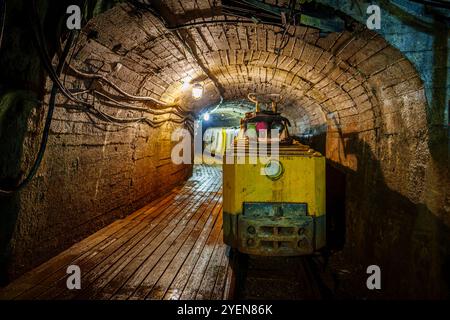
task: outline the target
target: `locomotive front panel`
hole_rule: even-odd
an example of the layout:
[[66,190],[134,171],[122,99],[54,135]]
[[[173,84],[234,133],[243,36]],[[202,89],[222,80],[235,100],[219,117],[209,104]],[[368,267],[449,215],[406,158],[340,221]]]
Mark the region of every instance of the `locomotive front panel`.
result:
[[301,152],[291,147],[288,152],[281,148],[278,159],[271,160],[265,164],[250,164],[247,157],[245,164],[223,164],[223,187],[224,197],[223,212],[224,242],[243,253],[259,255],[289,256],[311,254],[325,245],[325,160],[323,156],[311,150]]

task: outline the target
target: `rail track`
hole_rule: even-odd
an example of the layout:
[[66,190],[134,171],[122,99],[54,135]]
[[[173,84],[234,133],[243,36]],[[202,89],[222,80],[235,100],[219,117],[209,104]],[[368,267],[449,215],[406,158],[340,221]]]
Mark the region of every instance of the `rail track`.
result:
[[249,256],[234,252],[233,256],[235,275],[235,281],[233,299],[240,300],[319,300],[332,298],[332,290],[326,285],[322,278],[321,267],[321,262],[314,256],[282,257],[273,257]]

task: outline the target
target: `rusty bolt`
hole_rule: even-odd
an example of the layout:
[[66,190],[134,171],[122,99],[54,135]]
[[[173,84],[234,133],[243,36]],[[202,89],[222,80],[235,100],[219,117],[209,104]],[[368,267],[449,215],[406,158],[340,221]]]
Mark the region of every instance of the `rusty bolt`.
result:
[[256,229],[252,226],[250,226],[247,228],[247,232],[250,234],[254,234],[256,233]]

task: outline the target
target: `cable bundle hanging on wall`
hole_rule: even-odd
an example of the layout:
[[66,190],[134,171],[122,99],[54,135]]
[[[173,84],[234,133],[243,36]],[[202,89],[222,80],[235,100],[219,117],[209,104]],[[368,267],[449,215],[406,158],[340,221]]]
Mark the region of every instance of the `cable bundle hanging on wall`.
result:
[[138,96],[132,95],[126,92],[117,85],[108,79],[103,75],[92,73],[87,73],[79,70],[67,63],[67,67],[76,75],[83,78],[89,79],[106,83],[109,86],[115,91],[119,93],[124,99],[128,100],[141,101],[143,102],[148,101],[152,101],[164,105],[164,107],[156,109],[148,108],[140,108],[136,106],[122,104],[110,96],[106,93],[102,93],[94,89],[89,89],[85,91],[88,92],[102,96],[102,97],[115,103],[117,107],[124,107],[124,109],[134,109],[143,111],[147,112],[151,114],[159,115],[168,114],[173,114],[180,117],[183,117],[183,113],[189,114],[191,113],[183,109],[176,105],[169,105],[156,99],[152,97],[146,96]]
[[[43,35],[42,27],[38,20],[38,14],[35,5],[35,1],[33,1],[33,5],[35,13],[32,17],[32,21],[35,26],[34,30],[40,55],[45,68],[49,74],[50,78],[67,98],[72,101],[79,104],[84,107],[84,111],[92,114],[102,120],[119,123],[137,123],[139,122],[146,123],[152,127],[158,127],[163,124],[160,122],[154,122],[146,117],[130,118],[118,118],[105,113],[97,108],[93,105],[76,97],[76,96],[62,84],[58,76],[56,75],[52,65],[50,57],[45,46],[45,39]],[[190,118],[187,117],[181,120],[169,119],[173,122],[182,123]]]
[[[36,28],[33,28],[37,41],[38,47],[44,66],[49,74],[50,78],[67,98],[72,101],[80,104],[85,107],[85,111],[96,114],[100,114],[103,118],[108,119],[113,122],[116,121],[119,123],[128,123],[143,122],[148,124],[153,127],[157,127],[159,123],[144,117],[134,118],[118,118],[104,113],[88,102],[78,99],[71,91],[67,89],[54,72],[50,57],[45,46],[45,39],[43,33],[42,27],[38,20],[38,13],[35,0],[33,1],[34,16],[32,13],[32,21]],[[99,75],[92,75],[79,71],[75,73],[81,76],[100,79],[106,82],[118,92],[125,96],[127,98],[135,100],[150,101],[150,100],[159,104],[165,104],[151,97],[139,97],[130,95],[113,83],[104,77]],[[177,106],[166,106],[166,108],[156,110],[160,110],[160,111],[164,109],[173,108],[182,113],[186,113],[186,111],[182,110]],[[181,123],[191,118],[189,116],[180,121],[171,118],[169,121]],[[128,110],[129,106],[118,104],[118,106]],[[149,108],[149,113],[158,113],[159,112]],[[66,65],[73,71],[77,71],[69,65]],[[177,114],[179,117],[184,117],[178,114]]]
[[[56,96],[58,88],[55,82],[52,86],[47,114],[42,135],[40,146],[35,160],[27,176],[20,183],[15,186],[11,188],[4,188],[0,189],[0,193],[8,194],[16,192],[20,190],[28,184],[32,179],[36,173],[40,165],[43,158],[45,152],[49,134],[51,122],[55,106]],[[73,40],[73,32],[71,32],[64,48],[60,58],[58,64],[57,68],[55,72],[58,76],[60,74],[63,68],[64,62],[66,58]]]
[[[62,53],[58,60],[58,64],[55,70],[51,61],[50,56],[46,48],[46,43],[41,24],[39,20],[39,14],[35,0],[33,0],[30,9],[30,18],[34,35],[34,39],[42,62],[53,84],[51,90],[47,114],[42,135],[40,146],[35,160],[28,174],[23,180],[13,187],[0,188],[0,193],[9,194],[16,192],[24,188],[32,179],[35,175],[42,161],[46,149],[53,113],[55,108],[57,91],[60,90],[67,99],[81,105],[86,113],[92,115],[101,120],[111,122],[117,124],[145,123],[154,128],[159,127],[168,122],[173,122],[187,126],[189,130],[192,130],[192,117],[189,115],[184,117],[178,113],[182,112],[186,112],[177,106],[167,106],[167,108],[156,110],[139,110],[149,112],[153,114],[175,114],[182,119],[170,119],[159,121],[153,121],[145,117],[129,118],[119,118],[105,113],[98,109],[93,105],[76,97],[71,91],[66,88],[59,78],[64,67],[74,39],[74,31],[70,32]],[[145,101],[156,100],[152,98],[131,96],[117,86],[109,82],[109,84],[117,91],[130,99]],[[136,108],[135,106],[122,105],[116,101],[115,103],[117,107],[121,107],[125,109]],[[163,110],[170,108],[175,109],[175,111],[167,112]],[[112,98],[102,95],[110,100]],[[85,76],[90,76],[86,73]]]

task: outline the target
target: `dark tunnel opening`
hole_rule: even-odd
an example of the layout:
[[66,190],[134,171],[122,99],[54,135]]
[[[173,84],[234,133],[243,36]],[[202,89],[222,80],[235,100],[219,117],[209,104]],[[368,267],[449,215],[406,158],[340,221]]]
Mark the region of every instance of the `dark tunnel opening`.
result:
[[327,225],[327,247],[331,250],[338,250],[343,249],[345,243],[346,233],[345,235],[346,225],[345,215],[346,199],[346,174],[328,162],[326,168],[326,205],[328,218]]

